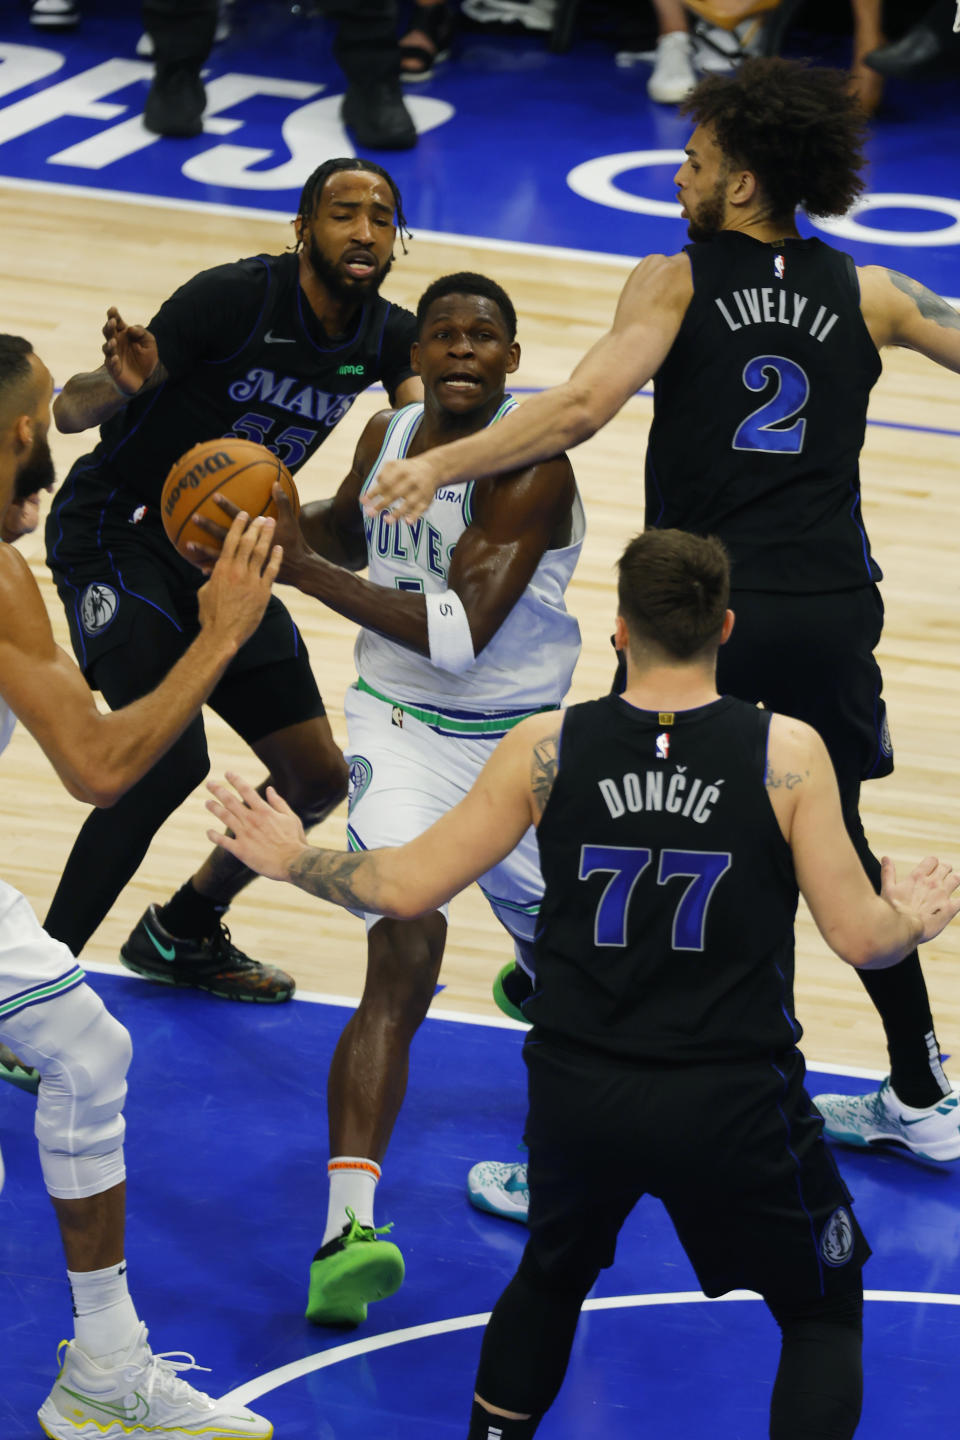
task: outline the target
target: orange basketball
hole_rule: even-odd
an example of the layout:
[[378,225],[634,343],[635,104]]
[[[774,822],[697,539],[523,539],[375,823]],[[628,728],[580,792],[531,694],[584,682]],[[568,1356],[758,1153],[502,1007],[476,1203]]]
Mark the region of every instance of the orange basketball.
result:
[[190,540],[214,548],[217,540],[195,523],[195,516],[204,515],[222,527],[230,523],[226,514],[214,501],[213,496],[219,492],[252,517],[264,515],[276,518],[277,512],[272,493],[273,484],[279,482],[289,498],[295,514],[299,513],[299,498],[291,475],[278,457],[265,447],[249,440],[227,437],[200,442],[176,461],[168,473],[161,495],[161,512],[163,524],[169,539],[184,558],[195,561],[185,547]]

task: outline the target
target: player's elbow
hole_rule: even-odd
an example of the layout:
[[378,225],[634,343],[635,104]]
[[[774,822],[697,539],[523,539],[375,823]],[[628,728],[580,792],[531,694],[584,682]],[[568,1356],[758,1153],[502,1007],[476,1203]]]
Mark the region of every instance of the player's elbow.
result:
[[62,391],[54,400],[52,410],[55,425],[58,431],[64,434],[77,433],[84,428],[66,392]]

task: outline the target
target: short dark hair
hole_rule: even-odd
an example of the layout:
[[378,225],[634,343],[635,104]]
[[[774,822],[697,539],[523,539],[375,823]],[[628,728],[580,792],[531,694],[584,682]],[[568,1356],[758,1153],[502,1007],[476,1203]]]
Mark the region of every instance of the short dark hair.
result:
[[22,337],[8,334],[0,334],[0,396],[4,395],[8,389],[28,381],[32,378],[33,371],[29,363],[29,356],[34,352],[31,343]]
[[863,147],[867,122],[848,86],[847,73],[777,56],[745,60],[733,75],[711,75],[702,79],[679,108],[698,124],[710,124],[727,163],[747,168],[755,175],[777,218],[791,213],[800,205],[813,216],[843,215],[865,188]]
[[[335,157],[328,159],[316,168],[304,183],[298,205],[297,219],[309,224],[315,214],[323,188],[332,174],[342,172],[367,172],[376,174],[387,182],[393,195],[397,225],[403,249],[406,254],[406,241],[411,235],[403,210],[402,198],[398,186],[388,171],[375,162],[359,157]],[[298,238],[295,249],[299,249],[302,240]]]
[[673,529],[650,529],[631,540],[618,561],[618,606],[633,641],[649,642],[675,660],[688,660],[718,643],[729,599],[730,577],[729,557],[722,543],[714,537],[704,537]]
[[500,310],[511,344],[516,337],[517,321],[515,307],[504,289],[496,282],[488,277],[472,272],[458,272],[435,279],[423,293],[418,303],[416,315],[418,335],[422,331],[428,310],[437,300],[452,294],[486,298],[494,302]]

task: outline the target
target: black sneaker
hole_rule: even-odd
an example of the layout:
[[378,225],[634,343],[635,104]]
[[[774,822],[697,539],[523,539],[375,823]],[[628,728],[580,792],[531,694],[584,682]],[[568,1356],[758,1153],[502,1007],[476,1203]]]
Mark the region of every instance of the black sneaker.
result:
[[144,113],[144,124],[148,130],[160,135],[181,138],[189,138],[202,133],[206,95],[199,72],[187,66],[176,66],[157,70],[147,97]]
[[399,79],[391,79],[364,85],[350,84],[343,101],[341,113],[344,123],[352,132],[357,143],[364,147],[376,149],[408,149],[417,144],[417,131],[404,102]]
[[149,979],[166,984],[196,988],[223,998],[264,1003],[276,1003],[288,1000],[294,994],[295,982],[286,972],[248,957],[232,943],[229,930],[221,924],[216,934],[208,939],[181,939],[170,934],[160,922],[156,905],[150,905],[120,951],[121,962],[129,969]]

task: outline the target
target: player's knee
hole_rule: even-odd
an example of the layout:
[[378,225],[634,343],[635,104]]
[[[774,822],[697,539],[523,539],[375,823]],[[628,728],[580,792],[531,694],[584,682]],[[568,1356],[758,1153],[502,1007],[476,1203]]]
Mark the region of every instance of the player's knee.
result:
[[445,927],[441,916],[411,922],[383,919],[369,933],[367,975],[360,1006],[368,1012],[376,1011],[385,1023],[403,1029],[415,1029],[423,1019],[434,993],[442,957]]
[[323,766],[315,771],[308,773],[301,772],[290,776],[282,793],[305,827],[318,823],[333,807],[347,796],[349,771],[346,761],[339,750],[334,749],[325,759]]
[[85,986],[75,993],[78,1002],[71,1006],[74,1022],[66,1033],[59,1034],[42,1067],[35,1128],[45,1182],[50,1193],[60,1198],[79,1198],[111,1187],[123,1178],[123,1106],[126,1095],[126,1076],[132,1053],[130,1034],[106,1009],[96,996]]

